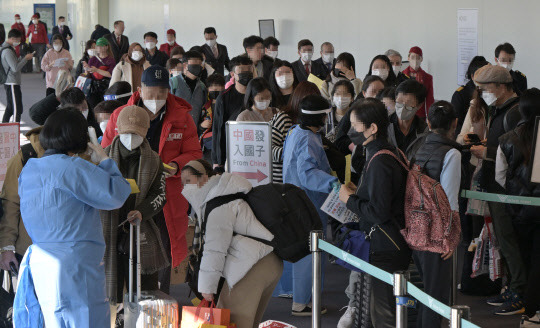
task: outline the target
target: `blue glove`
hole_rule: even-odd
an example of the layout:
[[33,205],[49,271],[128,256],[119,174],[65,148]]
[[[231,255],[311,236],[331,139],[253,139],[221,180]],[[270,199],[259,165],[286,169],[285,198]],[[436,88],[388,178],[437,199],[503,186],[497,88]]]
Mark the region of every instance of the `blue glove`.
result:
[[333,190],[337,192],[339,192],[339,191],[341,187],[341,182],[340,184],[339,180],[335,180],[331,185]]

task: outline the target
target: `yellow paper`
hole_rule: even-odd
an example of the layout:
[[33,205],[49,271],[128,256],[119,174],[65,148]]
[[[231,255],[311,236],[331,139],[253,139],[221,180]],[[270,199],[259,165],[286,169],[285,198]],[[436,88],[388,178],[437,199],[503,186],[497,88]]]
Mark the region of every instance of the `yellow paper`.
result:
[[164,168],[170,170],[175,169],[173,167],[164,163],[163,164]]
[[320,90],[322,86],[322,85],[324,81],[319,78],[316,76],[312,74],[309,74],[307,81],[314,83]]
[[193,305],[194,306],[198,306],[201,302],[201,300],[197,298],[195,298],[191,300],[191,302]]
[[133,179],[125,179],[129,182],[131,189],[131,194],[141,193],[140,192],[139,187],[137,185],[135,180]]

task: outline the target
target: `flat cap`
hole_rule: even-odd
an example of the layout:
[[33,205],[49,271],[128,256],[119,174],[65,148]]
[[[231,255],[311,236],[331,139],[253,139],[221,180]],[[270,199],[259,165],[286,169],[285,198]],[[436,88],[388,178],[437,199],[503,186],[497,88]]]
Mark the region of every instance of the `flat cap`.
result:
[[476,71],[473,78],[474,82],[479,84],[496,83],[512,83],[513,81],[512,77],[510,73],[507,69],[500,66],[494,65],[487,65],[482,67]]

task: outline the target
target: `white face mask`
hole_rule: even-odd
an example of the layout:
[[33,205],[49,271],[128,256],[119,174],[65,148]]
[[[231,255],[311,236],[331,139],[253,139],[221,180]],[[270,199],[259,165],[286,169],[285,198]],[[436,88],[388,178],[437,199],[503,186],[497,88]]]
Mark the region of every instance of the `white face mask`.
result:
[[143,143],[144,139],[143,137],[136,134],[129,133],[127,134],[121,134],[119,135],[120,141],[124,146],[127,149],[131,151],[137,148]]
[[108,122],[108,120],[106,120],[100,123],[99,124],[100,128],[103,133],[105,133]]
[[145,45],[146,45],[146,49],[154,49],[156,47],[156,43],[152,42],[146,42]]
[[380,79],[386,80],[389,74],[389,70],[387,69],[376,69],[372,70],[372,75],[378,76],[382,78]]
[[53,45],[54,50],[58,52],[61,50],[62,50],[62,46],[60,45]]
[[215,46],[217,42],[216,39],[211,39],[213,40],[206,40],[206,44],[211,48]]
[[255,105],[255,107],[259,110],[266,110],[269,106],[271,101],[270,100],[266,100],[264,101],[254,101]]
[[274,59],[276,59],[278,55],[278,51],[267,51],[267,53],[266,54],[270,57]]
[[482,94],[482,98],[486,103],[489,106],[493,105],[496,102],[497,98],[494,93],[483,91]]
[[96,50],[94,49],[88,49],[87,52],[90,57],[92,57],[96,55]]
[[351,102],[351,98],[350,97],[334,96],[333,98],[333,102],[336,107],[341,110],[348,108]]
[[89,110],[83,110],[85,111],[81,111],[81,112],[85,118],[86,120],[88,117]]
[[407,106],[403,104],[397,102],[395,106],[396,114],[400,120],[404,121],[408,121],[414,118],[415,115],[418,109],[415,107]]
[[175,77],[181,74],[181,72],[179,71],[172,71],[171,73],[172,77]]
[[32,20],[33,24],[38,24],[38,20]]
[[294,78],[293,74],[282,74],[284,75],[276,76],[276,82],[279,88],[282,89],[286,89],[290,88],[293,84],[294,82]]
[[203,203],[204,199],[201,199],[201,197],[197,197],[197,194],[199,190],[199,188],[197,184],[185,184],[183,187],[182,194],[193,208],[199,217],[200,217],[201,208]]
[[172,46],[173,45],[175,44],[175,40],[171,41],[168,41],[168,44]]
[[13,47],[16,47],[20,45],[20,42],[14,42],[13,45]]
[[65,22],[59,22],[59,24],[58,25],[63,27],[64,25],[65,27]]
[[16,23],[21,23],[21,20],[20,19],[16,19]]
[[329,64],[329,63],[333,63],[334,58],[334,54],[332,53],[326,53],[322,55],[322,58],[323,62]]
[[301,56],[302,61],[306,63],[311,61],[313,54],[313,52],[303,52],[302,51]]
[[154,114],[155,114],[166,104],[166,100],[144,100],[143,98],[143,102],[144,106]]
[[414,59],[416,60],[410,60],[410,67],[414,70],[418,70],[419,67],[420,69],[421,62],[422,61],[418,60]]
[[513,67],[513,62],[508,63],[506,62],[498,62],[500,67],[501,66],[509,71],[511,71]]
[[397,76],[401,71],[401,67],[403,66],[399,65],[394,65],[396,66],[392,66],[394,73]]
[[143,58],[143,53],[140,51],[133,51],[131,57],[132,60],[137,61],[138,61]]

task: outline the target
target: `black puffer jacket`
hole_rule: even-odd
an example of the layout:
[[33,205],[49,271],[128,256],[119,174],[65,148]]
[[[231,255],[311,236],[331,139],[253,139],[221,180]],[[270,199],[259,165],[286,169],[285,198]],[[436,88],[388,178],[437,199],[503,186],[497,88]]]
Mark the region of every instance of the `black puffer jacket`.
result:
[[[507,194],[512,195],[534,197],[540,197],[540,186],[531,184],[529,178],[529,173],[528,166],[525,162],[524,153],[524,146],[520,139],[520,127],[519,127],[505,134],[499,138],[500,147],[508,163],[508,167],[506,177],[506,190]],[[536,206],[530,206],[507,204],[506,206],[509,213],[515,222],[522,223],[540,223],[540,207]]]

